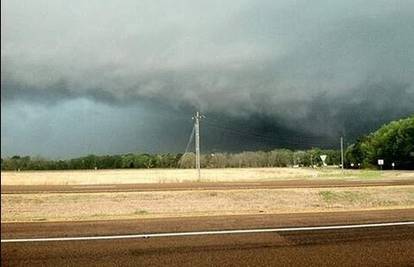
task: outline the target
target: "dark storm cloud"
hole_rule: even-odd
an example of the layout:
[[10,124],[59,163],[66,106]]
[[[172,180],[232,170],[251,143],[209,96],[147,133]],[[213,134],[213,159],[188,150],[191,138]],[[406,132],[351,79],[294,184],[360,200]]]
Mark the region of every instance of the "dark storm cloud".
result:
[[[258,138],[246,135],[223,137],[225,129],[218,134],[210,128],[208,144],[212,149],[222,146],[232,149],[261,146],[253,143],[259,140],[263,147],[293,143],[297,146],[321,142],[330,145],[341,133],[353,138],[376,127],[389,120],[414,113],[414,16],[414,2],[410,1],[279,1],[138,1],[74,1],[46,1],[34,2],[26,1],[2,1],[2,103],[13,113],[13,102],[50,106],[72,103],[86,99],[108,114],[115,108],[125,116],[131,116],[129,108],[135,106],[144,107],[133,116],[138,120],[147,113],[184,115],[198,109],[218,117],[222,127],[245,128],[265,136]],[[173,123],[163,122],[178,137],[183,136],[188,122],[177,118]],[[76,106],[67,106],[67,112],[75,112]],[[151,128],[148,134],[163,130]],[[165,150],[174,149],[166,143]],[[236,140],[232,146],[227,139]],[[43,120],[51,120],[46,113]],[[158,137],[169,139],[167,134]],[[281,134],[279,138],[267,138]]]

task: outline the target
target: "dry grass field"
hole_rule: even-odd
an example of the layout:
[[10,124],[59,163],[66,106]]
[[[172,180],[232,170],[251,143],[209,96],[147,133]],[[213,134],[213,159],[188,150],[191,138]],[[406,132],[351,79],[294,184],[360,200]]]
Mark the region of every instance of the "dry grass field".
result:
[[327,189],[315,188],[284,189],[230,190],[184,191],[134,192],[99,193],[49,194],[2,194],[1,199],[2,203],[1,216],[2,222],[30,221],[54,221],[147,218],[217,215],[244,214],[264,214],[333,211],[408,208],[414,208],[414,186],[396,186],[392,187],[348,188],[331,188]]
[[[146,183],[191,182],[198,181],[195,169],[120,169],[118,170],[90,170],[68,171],[20,171],[22,172],[11,171],[1,172],[1,185],[71,185],[94,184],[113,184]],[[314,169],[308,168],[229,168],[225,169],[203,169],[201,173],[201,182],[263,181],[267,181],[287,179],[351,179],[355,180],[376,179],[414,179],[414,171],[386,171],[364,170],[347,170],[343,173],[339,168],[324,168]]]
[[[414,185],[405,186],[386,186],[349,188],[302,188],[280,189],[245,189],[169,191],[80,193],[6,194],[1,195],[2,206],[1,213],[2,222],[39,221],[92,220],[109,219],[142,218],[243,214],[311,212],[349,210],[390,209],[395,208],[414,208]],[[326,168],[322,169],[300,168],[230,168],[226,169],[202,169],[202,180],[197,180],[197,172],[193,169],[153,169],[58,171],[37,171],[1,172],[1,185],[82,185],[187,182],[256,182],[285,180],[322,180],[331,179],[354,180],[395,180],[414,179],[414,171],[400,171],[346,170],[343,174],[340,169]]]

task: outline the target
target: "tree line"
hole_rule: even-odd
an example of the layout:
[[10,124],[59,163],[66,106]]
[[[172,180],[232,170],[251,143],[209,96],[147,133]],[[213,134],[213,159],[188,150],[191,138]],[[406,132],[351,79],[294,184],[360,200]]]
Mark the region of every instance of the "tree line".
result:
[[[103,155],[105,156],[92,155],[66,160],[50,160],[39,157],[19,156],[18,155],[8,158],[1,159],[1,170],[71,170],[94,169],[112,169],[145,168],[195,168],[195,153],[177,154],[135,154],[131,153],[119,155]],[[299,166],[304,167],[313,165],[316,166],[322,166],[322,161],[319,155],[327,155],[326,163],[329,165],[338,165],[340,162],[340,152],[337,150],[325,150],[314,148],[314,149],[299,151],[294,151],[286,149],[278,149],[266,152],[264,151],[233,153],[211,153],[201,155],[201,164],[202,168],[254,167],[278,167]]]
[[[256,167],[290,167],[295,166],[300,167],[319,166],[323,165],[320,155],[327,155],[325,162],[328,165],[338,165],[340,162],[340,151],[336,150],[324,150],[315,148],[310,150],[298,151],[294,151],[287,149],[278,149],[267,152],[263,151],[234,153],[214,153],[201,155],[200,162],[202,168],[233,168]],[[179,167],[186,168],[193,168],[195,160],[195,153],[188,153],[181,158]]]
[[[346,168],[378,168],[378,159],[384,160],[384,169],[414,169],[414,115],[404,119],[393,121],[383,126],[376,131],[360,138],[345,150],[344,164]],[[38,157],[22,156],[17,156],[1,159],[1,170],[66,170],[144,168],[195,168],[195,153],[177,154],[136,154],[130,153],[119,155],[106,155],[102,156],[92,155],[66,160],[50,160]],[[339,165],[341,161],[339,150],[325,150],[317,148],[312,149],[295,151],[287,149],[277,149],[270,151],[264,151],[233,153],[212,153],[201,155],[201,168],[278,167],[296,166],[301,167],[318,166],[322,165],[321,155],[326,155],[326,165]]]
[[387,169],[395,168],[396,169],[414,169],[414,115],[407,118],[393,121],[381,127],[376,131],[365,136],[360,137],[356,142],[347,148],[345,155],[345,165],[349,168],[357,168],[359,163],[364,168],[377,168],[379,158],[385,162],[382,168]]

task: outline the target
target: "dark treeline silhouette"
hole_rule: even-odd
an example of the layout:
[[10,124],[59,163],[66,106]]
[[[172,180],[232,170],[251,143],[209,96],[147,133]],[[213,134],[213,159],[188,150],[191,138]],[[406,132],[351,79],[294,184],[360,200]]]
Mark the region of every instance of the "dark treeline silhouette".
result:
[[[50,160],[38,157],[22,156],[14,156],[9,158],[1,159],[1,170],[70,170],[93,169],[110,169],[133,168],[195,168],[195,157],[194,153],[180,154],[134,154],[130,153],[121,155],[108,155],[102,156],[92,155],[66,160]],[[304,151],[294,151],[286,149],[278,149],[267,152],[261,151],[253,152],[205,154],[201,156],[201,167],[206,168],[247,167],[274,167],[301,166],[322,165],[320,155],[327,155],[326,163],[329,165],[338,165],[340,161],[340,152],[336,150],[322,150],[317,148]]]

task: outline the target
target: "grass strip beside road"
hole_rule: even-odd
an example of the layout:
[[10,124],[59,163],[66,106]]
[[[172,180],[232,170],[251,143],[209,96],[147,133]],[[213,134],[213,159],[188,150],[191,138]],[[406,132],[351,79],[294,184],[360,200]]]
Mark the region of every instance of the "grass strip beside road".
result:
[[[1,171],[1,184],[3,185],[96,185],[146,183],[154,184],[171,183],[181,183],[198,181],[197,172],[193,169],[122,169],[118,170],[93,170],[39,171]],[[366,170],[346,170],[343,172],[338,168],[320,168],[316,169],[308,168],[285,168],[236,168],[214,169],[203,169],[201,173],[202,175],[201,182],[262,182],[288,180],[354,180],[368,181],[377,180],[395,180],[414,179],[414,171],[388,171]]]
[[2,194],[2,208],[1,212],[2,222],[45,221],[67,221],[113,219],[174,217],[249,214],[269,214],[303,212],[345,211],[406,208],[414,208],[414,186],[386,186],[382,187],[358,188],[328,188],[268,189],[238,190],[173,191],[133,192],[93,193],[53,194],[32,194],[16,195]]

